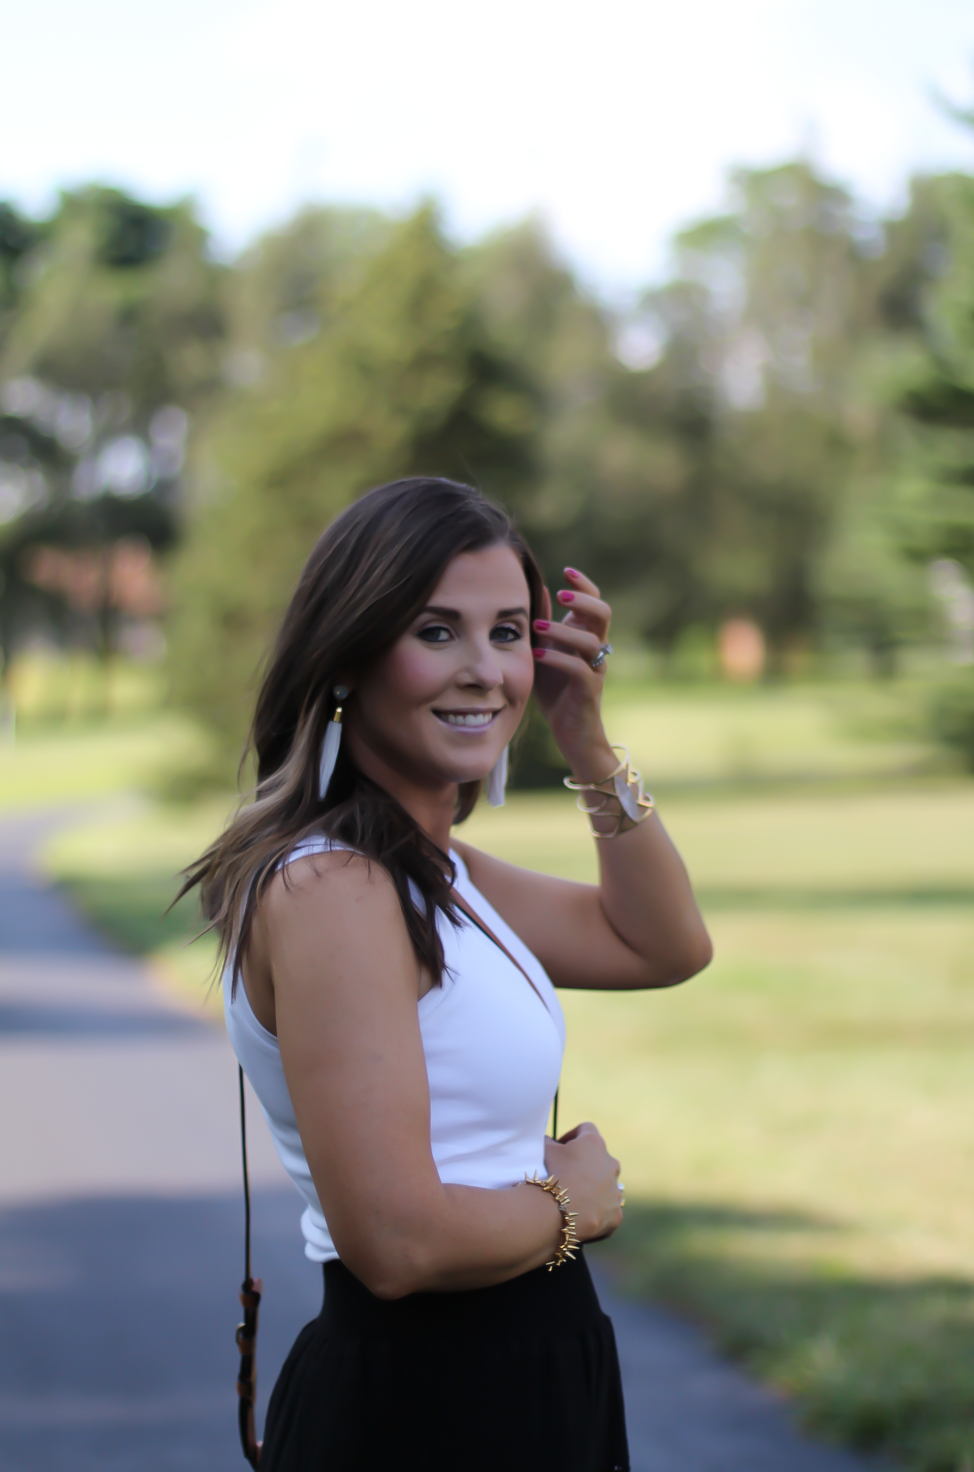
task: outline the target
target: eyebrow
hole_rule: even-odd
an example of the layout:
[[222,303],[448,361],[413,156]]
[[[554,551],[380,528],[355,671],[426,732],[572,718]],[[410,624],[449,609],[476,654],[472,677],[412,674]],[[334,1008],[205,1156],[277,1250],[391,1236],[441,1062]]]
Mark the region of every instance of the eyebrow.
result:
[[[459,610],[442,606],[430,605],[422,610],[420,616],[431,614],[459,621],[463,616]],[[495,616],[497,618],[509,618],[518,615],[529,617],[529,611],[524,606],[517,606],[511,608],[499,610]]]

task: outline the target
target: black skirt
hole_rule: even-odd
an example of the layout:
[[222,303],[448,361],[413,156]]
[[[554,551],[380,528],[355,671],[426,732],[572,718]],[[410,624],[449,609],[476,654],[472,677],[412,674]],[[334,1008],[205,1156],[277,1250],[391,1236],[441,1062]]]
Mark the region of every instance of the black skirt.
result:
[[550,1467],[562,1472],[629,1472],[620,1370],[611,1322],[601,1309],[582,1253],[573,1261],[549,1273],[544,1267],[488,1289],[449,1293],[419,1293],[390,1303],[375,1298],[339,1261],[325,1264],[325,1298],[320,1316],[301,1331],[280,1373],[268,1409],[260,1472],[383,1472],[416,1467],[428,1472],[533,1472]]

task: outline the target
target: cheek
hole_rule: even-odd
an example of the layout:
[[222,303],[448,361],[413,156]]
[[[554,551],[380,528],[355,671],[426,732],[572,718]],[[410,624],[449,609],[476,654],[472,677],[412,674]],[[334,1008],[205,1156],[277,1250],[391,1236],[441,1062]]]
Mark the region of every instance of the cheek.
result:
[[443,679],[442,660],[438,664],[434,654],[424,649],[420,643],[413,641],[408,646],[394,647],[374,670],[373,678],[370,682],[374,690],[382,692],[385,702],[402,712],[424,703],[437,693]]

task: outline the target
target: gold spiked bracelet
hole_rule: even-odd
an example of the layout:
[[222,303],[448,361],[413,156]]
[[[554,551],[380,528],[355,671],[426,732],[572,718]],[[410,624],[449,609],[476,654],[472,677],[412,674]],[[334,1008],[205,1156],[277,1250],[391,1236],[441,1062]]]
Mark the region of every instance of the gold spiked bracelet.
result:
[[611,750],[623,753],[623,758],[618,765],[606,778],[596,782],[579,782],[567,777],[563,779],[566,787],[581,794],[589,793],[593,794],[593,805],[587,805],[580,794],[576,805],[592,819],[597,817],[615,819],[615,827],[609,832],[601,832],[591,823],[593,837],[601,840],[613,838],[629,830],[648,818],[654,809],[654,801],[651,795],[644,793],[641,775],[631,767],[629,751],[625,746],[614,744]]
[[525,1176],[525,1182],[539,1187],[554,1198],[562,1217],[561,1239],[552,1259],[545,1264],[549,1271],[564,1264],[567,1260],[574,1258],[574,1250],[581,1245],[577,1236],[576,1229],[577,1213],[569,1211],[570,1203],[567,1191],[561,1187],[557,1178],[551,1175],[542,1180],[536,1170],[532,1177]]

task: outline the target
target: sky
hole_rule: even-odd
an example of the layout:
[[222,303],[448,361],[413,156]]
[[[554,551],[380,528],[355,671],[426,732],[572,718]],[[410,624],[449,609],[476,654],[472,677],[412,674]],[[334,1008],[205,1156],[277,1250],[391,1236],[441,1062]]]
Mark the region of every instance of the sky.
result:
[[594,288],[620,297],[665,274],[668,242],[676,228],[722,207],[730,168],[770,165],[803,152],[875,208],[897,207],[910,172],[974,166],[974,137],[941,115],[934,93],[974,107],[974,4],[969,0],[605,0],[490,0],[477,6],[456,0],[168,0],[161,6],[114,0],[16,0],[5,14],[0,116],[0,194],[33,211],[48,207],[58,188],[98,179],[160,202],[192,194],[222,253],[231,253],[308,202],[364,202],[400,210],[431,194],[440,199],[449,231],[465,240],[533,213],[545,220],[558,248]]

